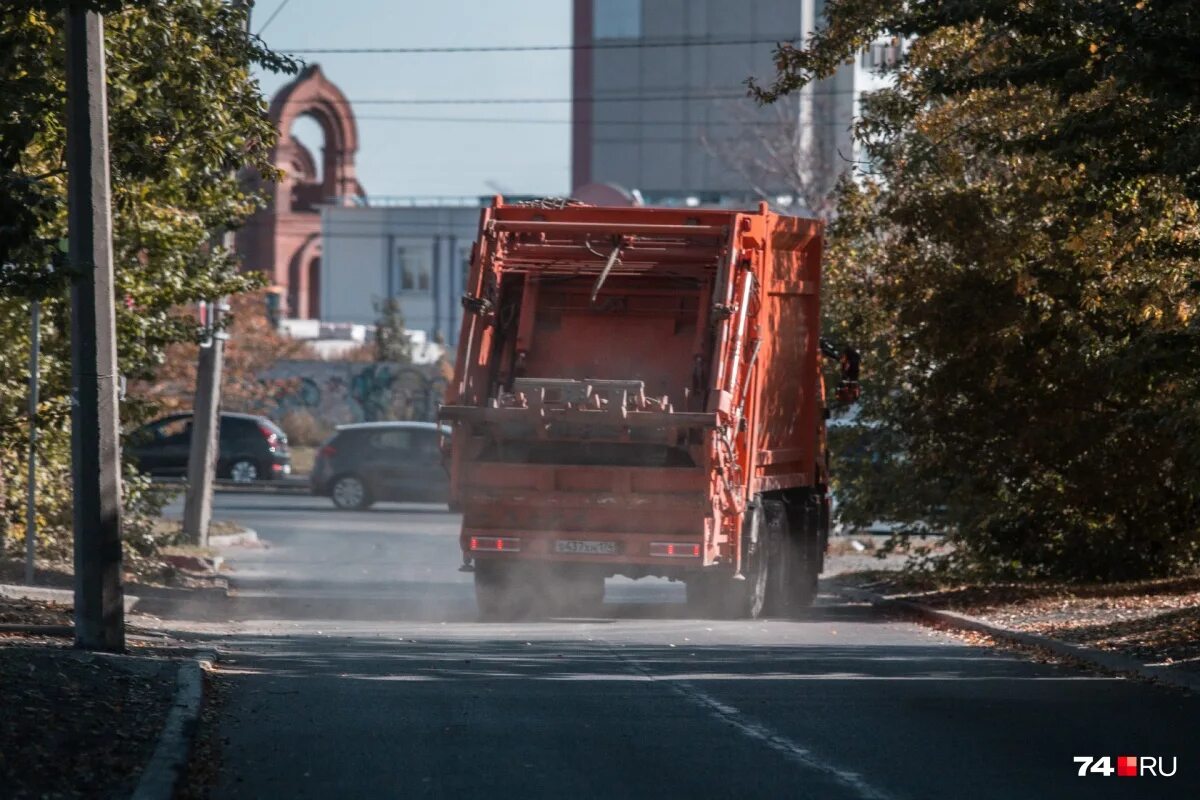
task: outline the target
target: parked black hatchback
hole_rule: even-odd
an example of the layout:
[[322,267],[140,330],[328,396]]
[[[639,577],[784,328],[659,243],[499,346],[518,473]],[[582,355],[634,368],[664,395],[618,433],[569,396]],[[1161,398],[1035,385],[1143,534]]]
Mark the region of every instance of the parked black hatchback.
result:
[[449,429],[429,422],[377,422],[339,426],[335,435],[319,449],[311,475],[311,488],[314,495],[330,497],[337,507],[347,509],[365,509],[377,501],[445,502],[448,497],[448,478],[441,462],[440,435],[449,433]]
[[[266,417],[228,412],[220,414],[218,459],[216,477],[241,483],[282,478],[291,472],[291,458],[286,436],[278,426]],[[141,470],[157,477],[173,477],[186,475],[192,436],[192,415],[188,413],[170,415],[145,425],[131,433],[126,444],[126,453],[132,457]]]

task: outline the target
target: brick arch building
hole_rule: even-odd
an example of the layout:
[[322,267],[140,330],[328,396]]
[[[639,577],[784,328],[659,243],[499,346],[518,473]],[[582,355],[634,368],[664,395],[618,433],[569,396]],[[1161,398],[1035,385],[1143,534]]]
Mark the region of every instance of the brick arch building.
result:
[[[323,204],[350,206],[366,194],[356,176],[355,157],[358,147],[358,131],[350,104],[338,87],[327,79],[318,64],[310,65],[273,97],[268,115],[280,133],[272,155],[272,163],[284,173],[281,180],[268,186],[268,206],[251,217],[237,235],[237,245],[245,269],[265,272],[286,303],[285,316],[300,318],[319,318],[319,281],[322,250],[319,206]],[[312,118],[321,126],[324,142],[321,153],[315,154],[291,135],[294,122],[304,115]],[[256,174],[246,177],[251,185],[262,186],[263,178]]]

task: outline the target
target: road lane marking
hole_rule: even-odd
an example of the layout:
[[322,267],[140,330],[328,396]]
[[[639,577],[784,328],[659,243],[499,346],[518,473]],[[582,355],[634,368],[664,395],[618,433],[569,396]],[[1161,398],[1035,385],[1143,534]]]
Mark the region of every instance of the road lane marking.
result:
[[704,708],[749,738],[759,741],[799,765],[821,772],[853,791],[863,800],[890,800],[890,796],[870,784],[858,773],[839,768],[821,759],[811,751],[792,740],[775,732],[763,725],[748,719],[737,709],[719,701],[691,684],[685,683],[670,683],[670,687],[677,693]]
[[[715,681],[731,682],[744,681],[844,681],[917,682],[942,682],[951,679],[959,683],[1009,682],[1018,681],[1022,683],[1041,682],[1063,683],[1070,682],[1123,681],[1121,677],[1095,676],[1041,676],[1035,677],[1013,676],[989,676],[967,677],[952,674],[906,676],[872,675],[849,673],[805,674],[707,673],[672,673],[656,675],[655,680],[662,682]],[[548,678],[546,680],[569,681],[638,680],[637,675],[626,678],[604,673],[572,673]]]
[[892,800],[892,796],[869,783],[858,773],[835,766],[800,744],[747,717],[739,709],[717,700],[687,681],[661,680],[635,660],[621,653],[617,646],[607,640],[606,645],[618,660],[649,681],[664,685],[683,698],[705,710],[712,716],[726,723],[748,738],[762,743],[799,766],[822,773],[853,792],[862,800]]

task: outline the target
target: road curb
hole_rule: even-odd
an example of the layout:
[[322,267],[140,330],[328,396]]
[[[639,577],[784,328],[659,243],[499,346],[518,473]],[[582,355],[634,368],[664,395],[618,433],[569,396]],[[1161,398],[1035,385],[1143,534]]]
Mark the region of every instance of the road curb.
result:
[[253,484],[219,483],[215,485],[214,490],[218,492],[223,492],[233,494],[272,494],[295,495],[308,495],[312,493],[308,481],[262,481]]
[[203,703],[204,687],[204,673],[216,658],[215,654],[207,654],[182,663],[177,673],[177,688],[172,707],[166,719],[153,753],[142,774],[131,800],[170,800],[174,796],[177,784],[187,766]]
[[902,611],[929,621],[938,622],[955,628],[987,634],[995,638],[1048,651],[1060,656],[1077,660],[1110,672],[1132,674],[1165,685],[1200,692],[1200,676],[1170,672],[1168,667],[1149,666],[1134,658],[1117,653],[1074,644],[1039,634],[1016,630],[961,613],[933,608],[914,601],[891,598],[866,590],[849,587],[831,587],[831,591],[853,600],[869,603],[875,607]]
[[[282,479],[257,481],[252,483],[240,483],[219,479],[214,482],[214,491],[235,494],[287,494],[306,495],[311,493],[311,488],[307,476],[299,476]],[[174,487],[182,491],[186,486],[186,480],[179,478],[160,478],[153,478],[154,484],[161,487]]]
[[36,636],[59,637],[74,637],[74,626],[66,625],[7,623],[0,623],[0,633],[12,633]]
[[[74,590],[14,584],[0,584],[0,598],[23,600],[34,600],[68,606],[74,606]],[[138,596],[126,594],[123,596],[125,613],[131,612],[140,600]]]
[[254,529],[243,527],[243,531],[235,534],[215,535],[208,536],[208,545],[212,547],[227,547],[257,543],[259,539],[257,532]]

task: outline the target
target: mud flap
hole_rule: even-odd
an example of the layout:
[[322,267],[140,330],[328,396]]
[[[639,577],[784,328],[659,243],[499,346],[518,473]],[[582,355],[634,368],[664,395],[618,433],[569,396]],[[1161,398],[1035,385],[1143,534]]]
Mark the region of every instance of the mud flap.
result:
[[764,614],[772,616],[787,615],[790,606],[789,582],[794,574],[795,569],[790,563],[790,541],[788,533],[788,523],[787,508],[783,502],[775,500],[764,501],[764,531],[763,540],[764,556],[768,569]]
[[687,579],[687,597],[689,609],[696,615],[721,619],[759,618],[769,613],[769,599],[775,566],[778,564],[782,526],[768,524],[767,501],[757,499],[747,507],[742,538],[743,546],[742,575],[732,576],[725,572],[715,573],[701,573]]
[[820,495],[809,493],[784,506],[784,517],[786,528],[779,572],[779,581],[772,612],[786,616],[793,616],[801,613],[814,602],[817,594],[819,576],[823,568],[824,553],[827,541],[828,505]]

